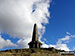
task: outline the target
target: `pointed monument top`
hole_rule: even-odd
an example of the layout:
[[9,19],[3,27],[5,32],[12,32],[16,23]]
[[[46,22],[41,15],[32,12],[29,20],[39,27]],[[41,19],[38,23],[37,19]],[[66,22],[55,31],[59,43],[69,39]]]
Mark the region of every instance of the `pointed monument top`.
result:
[[32,41],[37,41],[38,39],[38,35],[37,24],[35,22],[33,32]]
[[37,26],[36,22],[34,25],[35,26]]

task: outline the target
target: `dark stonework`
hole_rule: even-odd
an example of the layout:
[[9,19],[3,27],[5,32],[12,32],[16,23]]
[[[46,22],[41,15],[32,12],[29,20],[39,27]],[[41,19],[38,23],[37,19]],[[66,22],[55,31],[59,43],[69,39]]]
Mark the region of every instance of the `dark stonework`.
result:
[[29,48],[41,48],[42,43],[40,42],[38,38],[38,33],[37,26],[38,25],[34,24],[33,35],[32,36],[32,40],[29,44],[28,42]]

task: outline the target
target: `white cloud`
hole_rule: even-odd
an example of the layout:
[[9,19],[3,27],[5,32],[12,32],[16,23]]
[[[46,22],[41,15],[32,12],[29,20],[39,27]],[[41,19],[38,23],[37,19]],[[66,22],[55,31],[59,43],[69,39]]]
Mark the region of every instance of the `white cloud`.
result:
[[[68,41],[70,40],[70,36],[66,35],[68,36],[63,37],[65,38],[61,38],[57,41],[56,45],[50,45],[50,47],[53,47],[57,49],[68,51],[70,51],[70,50],[66,43],[69,43]],[[63,43],[64,41],[65,43]]]
[[75,52],[75,47],[74,50]]
[[[69,46],[68,48],[67,43],[71,42],[70,41],[70,39],[75,38],[75,35],[70,34],[72,33],[66,32],[67,35],[63,38],[61,38],[57,41],[56,45],[50,45],[50,47],[54,47],[54,48],[63,50],[70,51]],[[63,42],[64,42],[64,43],[63,44]]]
[[41,25],[43,24],[47,24],[48,22],[48,18],[46,18],[50,16],[50,11],[49,13],[48,9],[50,6],[49,2],[51,1],[49,0],[0,0],[0,32],[6,33],[12,36],[16,37],[16,36],[21,40],[17,40],[19,41],[17,42],[19,47],[21,46],[26,47],[28,47],[28,45],[24,43],[28,43],[31,39],[33,27],[34,22],[35,23],[37,23],[39,30],[40,39],[42,38],[40,37],[44,34],[45,30],[45,26]]
[[70,38],[70,36],[65,36],[65,38],[61,38],[62,41],[69,40]]
[[68,48],[67,44],[64,44],[60,43],[62,44],[58,44],[54,45],[52,44],[46,45],[48,44],[43,44],[42,47],[45,48],[53,47],[57,49],[68,51],[70,51],[69,46]]
[[54,47],[55,49],[56,45],[54,45],[50,44],[49,46],[52,47]]
[[69,35],[65,36],[64,38],[60,38],[57,43],[57,44],[61,44],[64,40],[66,44],[67,43],[68,43],[71,37],[72,36],[67,36]]
[[61,40],[61,43],[59,40],[56,45],[50,44],[45,44],[45,42],[41,42],[43,43],[42,47],[45,48],[53,47],[57,49],[68,51],[70,51],[70,50],[67,45],[68,44],[63,44]]
[[42,46],[42,48],[49,48],[49,45],[48,45],[44,43]]
[[47,41],[46,37],[45,39],[44,37],[44,41]]
[[6,40],[1,37],[1,34],[0,36],[0,49],[1,49],[5,47],[10,47],[15,46],[16,48],[17,45],[11,42],[12,41],[8,39]]
[[[73,35],[72,35],[68,32],[66,33],[69,34],[64,37],[59,39],[58,40],[56,44],[57,45],[50,44],[45,46],[49,47],[53,47],[57,49],[68,51],[70,51],[69,46],[68,48],[67,43],[69,43],[69,41]],[[63,42],[64,42],[64,43],[63,44]]]
[[67,45],[68,44],[58,44],[54,45],[50,45],[50,47],[53,47],[57,49],[68,51],[70,51],[70,50]]
[[66,34],[71,35],[69,32],[66,32]]
[[30,47],[28,45],[28,41],[29,43],[30,39],[21,39],[17,41],[18,46],[16,47],[26,48]]
[[49,48],[50,46],[46,44],[44,43],[46,42],[42,42],[43,46],[42,44],[42,48]]

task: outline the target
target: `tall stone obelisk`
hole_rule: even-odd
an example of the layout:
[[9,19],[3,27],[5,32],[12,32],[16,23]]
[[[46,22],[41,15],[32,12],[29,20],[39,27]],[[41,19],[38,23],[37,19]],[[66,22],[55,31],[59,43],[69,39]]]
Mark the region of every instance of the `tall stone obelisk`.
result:
[[32,40],[29,44],[28,42],[29,48],[41,48],[42,43],[40,42],[38,38],[38,33],[37,26],[38,25],[34,24],[33,35],[32,36]]

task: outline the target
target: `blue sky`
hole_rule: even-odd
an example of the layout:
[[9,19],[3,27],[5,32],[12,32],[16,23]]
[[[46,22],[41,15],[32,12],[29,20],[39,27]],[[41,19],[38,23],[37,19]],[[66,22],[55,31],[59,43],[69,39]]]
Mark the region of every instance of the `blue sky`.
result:
[[[75,30],[74,32],[75,28],[75,0],[52,0],[51,4],[50,5],[49,12],[50,10],[50,15],[51,15],[49,20],[49,24],[46,25],[46,29],[44,35],[42,36],[42,41],[45,41],[43,39],[46,38],[47,40],[45,43],[48,45],[52,44],[50,45],[56,45],[59,39],[65,38],[65,36],[69,36],[69,34],[72,35],[75,35]],[[75,40],[75,38],[71,38],[68,40],[66,40],[70,42],[69,43],[65,43],[65,41],[62,42],[62,44],[66,44],[67,46],[70,50],[74,50],[75,46],[74,42]],[[16,44],[16,43],[19,39],[18,38],[14,38],[9,35],[5,34],[1,34],[4,39],[7,40],[5,39],[10,39],[12,42]],[[8,49],[12,49],[17,47],[10,47],[8,48],[4,48],[0,50]],[[67,32],[69,33],[68,35]]]
[[[49,21],[51,23],[46,26],[46,31],[44,35],[44,37],[46,37],[48,41],[47,45],[48,44],[57,44],[55,43],[59,40],[58,39],[65,37],[67,35],[66,32],[68,32],[72,34],[73,36],[75,33],[75,0],[53,0],[51,4],[51,8],[49,10],[51,14],[51,17]],[[67,45],[69,48],[73,50],[74,46],[75,48],[74,40],[75,42],[75,38],[73,38],[68,41],[70,41]]]

